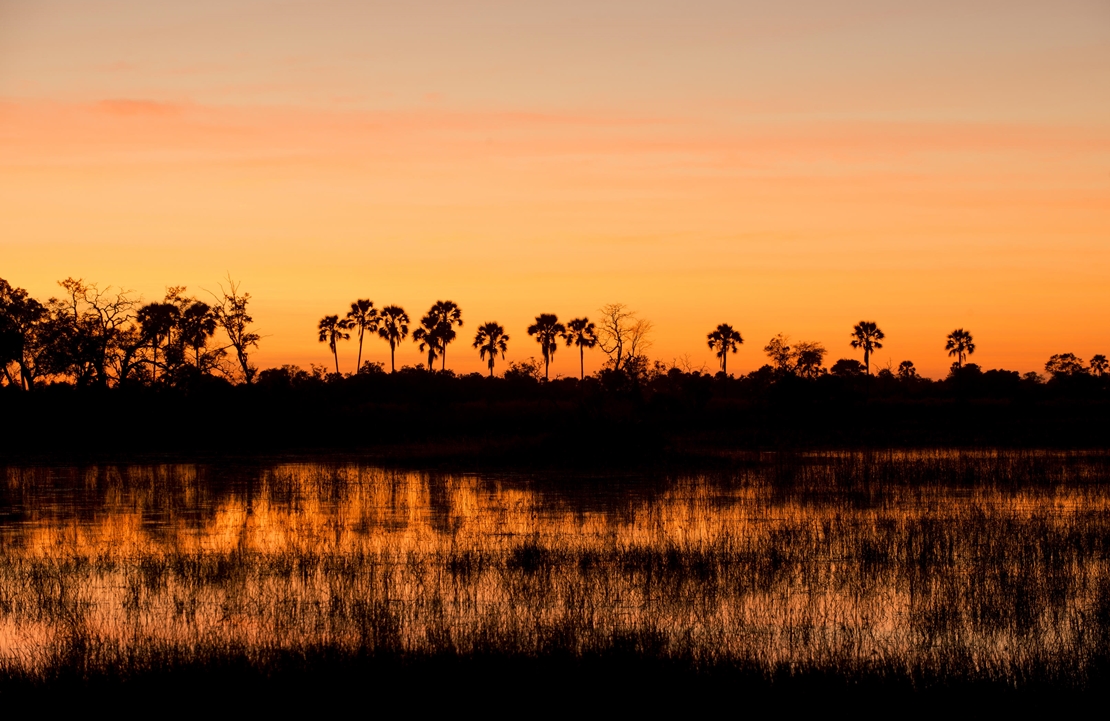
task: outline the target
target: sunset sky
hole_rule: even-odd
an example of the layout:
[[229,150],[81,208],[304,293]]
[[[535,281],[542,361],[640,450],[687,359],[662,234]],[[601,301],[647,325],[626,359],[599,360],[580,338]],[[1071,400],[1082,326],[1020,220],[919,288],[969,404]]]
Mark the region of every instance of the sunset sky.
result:
[[[875,319],[888,336],[872,367],[911,358],[924,375],[941,377],[949,367],[943,337],[957,326],[973,332],[982,366],[1040,371],[1051,353],[1110,354],[1110,4],[1106,0],[870,2],[701,0],[514,2],[191,0],[0,0],[0,276],[45,300],[67,275],[131,289],[154,301],[172,284],[202,296],[229,273],[250,292],[262,341],[258,365],[331,363],[328,347],[316,341],[316,322],[359,298],[403,305],[416,321],[437,298],[457,301],[467,322],[446,358],[458,372],[485,367],[469,344],[478,323],[496,319],[511,333],[509,360],[540,355],[525,329],[537,313],[596,316],[599,305],[622,301],[656,324],[651,357],[716,365],[704,337],[718,323],[729,322],[746,338],[728,369],[745,373],[765,363],[762,347],[776,332],[825,343],[829,358],[860,357],[847,344],[854,322]],[[552,373],[577,374],[577,356],[561,348]],[[417,364],[423,355],[406,342],[397,363]],[[388,362],[388,346],[374,340],[367,355]],[[344,371],[354,370],[354,346],[340,350]],[[588,372],[603,359],[587,355]]]

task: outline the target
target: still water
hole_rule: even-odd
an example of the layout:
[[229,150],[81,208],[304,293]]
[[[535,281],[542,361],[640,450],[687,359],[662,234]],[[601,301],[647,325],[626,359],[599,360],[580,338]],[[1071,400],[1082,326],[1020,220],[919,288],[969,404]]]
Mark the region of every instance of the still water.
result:
[[1029,664],[1064,663],[1076,672],[1105,645],[1110,608],[1110,500],[1106,458],[1077,455],[927,452],[911,454],[757,457],[729,474],[683,476],[456,475],[388,470],[356,462],[297,462],[8,468],[0,476],[0,663],[33,668],[48,665],[76,641],[122,655],[153,649],[293,649],[319,646],[397,652],[592,652],[624,644],[644,653],[762,664],[848,665],[876,661],[940,667],[953,662],[1011,673]]

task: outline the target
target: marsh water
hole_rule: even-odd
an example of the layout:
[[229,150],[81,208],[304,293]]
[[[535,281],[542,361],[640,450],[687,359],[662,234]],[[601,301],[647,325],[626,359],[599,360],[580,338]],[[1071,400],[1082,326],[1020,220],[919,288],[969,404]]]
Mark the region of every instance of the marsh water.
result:
[[242,463],[5,468],[0,479],[0,663],[10,670],[48,667],[79,648],[106,663],[167,650],[186,655],[231,648],[245,654],[324,647],[398,653],[593,653],[610,649],[710,663],[733,661],[770,668],[798,665],[840,668],[879,664],[1006,676],[1030,672],[1075,678],[1106,651],[1110,615],[1110,464],[1105,456],[1085,454],[924,451],[875,454],[754,455],[716,474],[452,474],[390,470],[355,461],[309,460]]

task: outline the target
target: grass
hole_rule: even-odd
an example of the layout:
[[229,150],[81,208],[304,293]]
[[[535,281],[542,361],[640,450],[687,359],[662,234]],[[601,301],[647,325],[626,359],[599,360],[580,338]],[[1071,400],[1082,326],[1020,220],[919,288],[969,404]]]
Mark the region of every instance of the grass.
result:
[[442,698],[550,696],[554,705],[597,691],[622,699],[622,689],[637,689],[655,702],[729,697],[741,691],[798,702],[800,692],[874,700],[909,694],[939,699],[973,690],[979,697],[1034,697],[1100,693],[1110,664],[1110,456],[1098,453],[934,452],[767,454],[734,458],[732,472],[688,478],[461,476],[386,471],[356,464],[290,464],[235,468],[156,466],[8,469],[2,493],[9,520],[0,525],[0,698],[57,694],[57,689],[133,697],[189,688],[264,690],[271,700],[292,689],[331,689],[332,694],[442,691]]

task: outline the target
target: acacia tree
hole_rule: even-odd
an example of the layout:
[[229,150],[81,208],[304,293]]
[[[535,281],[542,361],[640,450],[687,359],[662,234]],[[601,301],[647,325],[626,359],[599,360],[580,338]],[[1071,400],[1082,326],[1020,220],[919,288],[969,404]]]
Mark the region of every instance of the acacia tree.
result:
[[147,342],[136,322],[135,312],[141,301],[129,291],[108,286],[102,290],[95,284],[71,277],[57,283],[66,292],[61,296],[48,299],[49,317],[42,331],[43,361],[49,372],[73,377],[78,386],[94,383],[103,387],[109,384],[109,366],[115,366],[117,384],[125,379],[141,349]]
[[861,321],[854,326],[851,336],[852,340],[850,344],[852,348],[863,349],[864,353],[864,363],[866,375],[870,374],[869,363],[872,352],[883,347],[881,342],[886,336],[874,321]]
[[740,345],[744,342],[740,332],[734,329],[728,324],[719,324],[716,329],[707,335],[708,346],[711,350],[715,350],[721,364],[721,371],[727,375],[727,356],[729,352],[736,354]]
[[625,304],[616,303],[603,306],[600,310],[601,316],[597,328],[598,345],[609,358],[609,365],[614,370],[623,370],[631,359],[644,360],[640,357],[651,346],[649,335],[654,325],[646,319],[639,319],[634,311],[630,311]]
[[948,352],[949,357],[957,357],[957,367],[962,369],[965,357],[975,352],[975,347],[972,336],[969,331],[959,328],[948,334],[945,348]]
[[534,336],[541,347],[541,352],[545,366],[545,380],[549,380],[549,366],[558,346],[558,338],[566,334],[566,327],[558,321],[556,314],[544,313],[536,317],[534,323],[528,327],[527,331],[530,336]]
[[584,317],[573,319],[567,323],[567,329],[563,332],[562,336],[567,346],[577,345],[580,350],[580,379],[584,379],[584,349],[595,347],[598,342],[595,325]]
[[391,373],[395,372],[395,350],[398,344],[407,337],[409,318],[402,307],[394,305],[389,305],[380,310],[379,317],[379,325],[377,329],[378,335],[389,343],[391,352]]
[[254,320],[247,309],[251,297],[249,293],[239,293],[239,285],[229,277],[227,290],[220,284],[221,296],[215,296],[218,302],[214,307],[214,312],[218,325],[224,329],[229,341],[229,347],[233,348],[246,384],[251,384],[258,369],[249,363],[249,350],[258,346],[261,336],[249,329]]
[[1045,370],[1050,373],[1055,377],[1067,377],[1086,374],[1086,370],[1081,359],[1072,353],[1064,353],[1062,354],[1055,354],[1045,363]]
[[793,351],[788,342],[790,337],[780,333],[769,341],[763,350],[773,364],[776,370],[781,374],[788,374],[793,372]]
[[827,371],[822,367],[827,351],[820,342],[800,341],[793,347],[793,360],[794,372],[798,375],[805,378],[817,378]]
[[379,322],[379,312],[373,307],[373,302],[367,299],[360,299],[350,304],[350,310],[347,314],[346,319],[349,328],[357,329],[358,345],[358,353],[356,363],[356,374],[361,368],[361,357],[365,332],[373,333],[377,331]]
[[504,328],[496,322],[488,322],[479,327],[472,346],[478,349],[480,358],[487,360],[490,378],[493,377],[496,356],[500,354],[503,360],[510,339],[509,335],[505,333]]
[[326,342],[333,355],[335,361],[336,375],[340,374],[337,353],[337,344],[338,340],[349,340],[350,334],[346,332],[350,327],[347,319],[341,319],[336,315],[329,315],[321,319],[318,326],[318,338],[319,342]]

